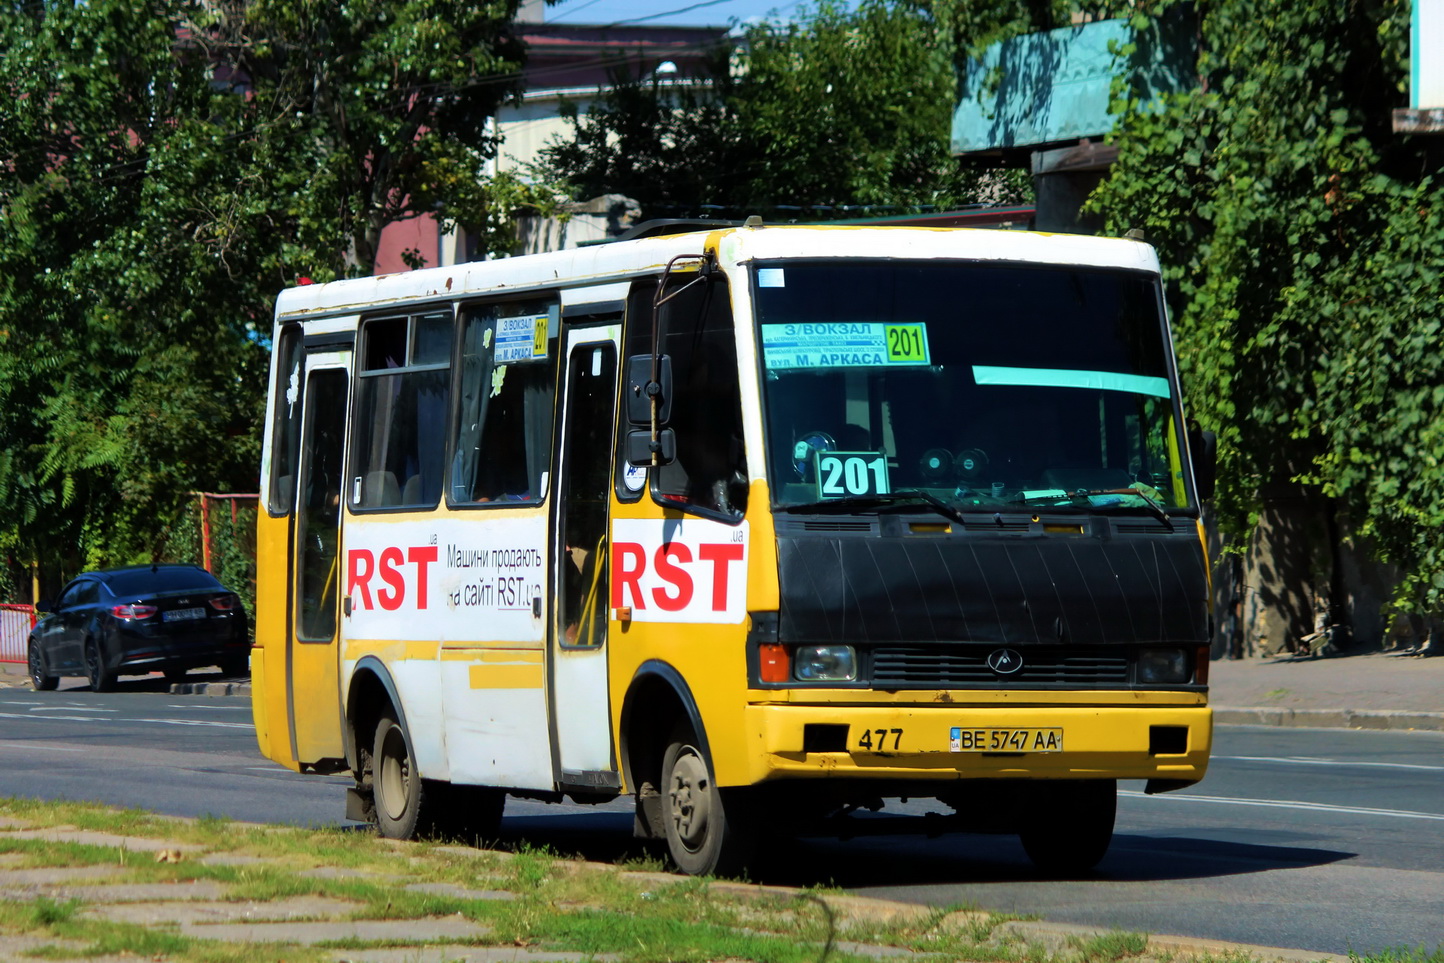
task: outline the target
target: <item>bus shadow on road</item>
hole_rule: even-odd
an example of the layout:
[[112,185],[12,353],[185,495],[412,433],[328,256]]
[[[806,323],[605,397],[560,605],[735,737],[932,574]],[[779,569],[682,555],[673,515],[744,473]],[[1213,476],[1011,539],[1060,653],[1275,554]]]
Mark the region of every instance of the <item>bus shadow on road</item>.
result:
[[[748,875],[753,882],[797,886],[833,885],[850,888],[958,883],[1015,883],[1065,879],[1122,882],[1155,882],[1209,878],[1324,865],[1355,857],[1354,853],[1300,845],[1246,843],[1177,836],[1161,837],[1119,833],[1097,871],[1073,877],[1048,876],[1032,866],[1015,836],[950,834],[930,839],[922,835],[863,838],[846,841],[825,838],[772,840],[764,847],[765,857]],[[630,813],[600,812],[593,814],[530,815],[504,818],[498,840],[487,845],[504,849],[543,848],[558,855],[608,863],[665,859],[665,845],[633,838]]]
[[1116,834],[1111,848],[1095,871],[1064,877],[1042,873],[1032,865],[1015,836],[951,834],[936,838],[900,837],[843,842],[832,840],[788,841],[781,846],[773,862],[776,868],[760,879],[765,882],[792,885],[813,885],[824,882],[849,888],[951,883],[1008,883],[1066,879],[1123,882],[1156,882],[1219,877],[1328,864],[1351,858],[1357,854],[1305,846],[1263,845],[1181,837],[1165,838]]

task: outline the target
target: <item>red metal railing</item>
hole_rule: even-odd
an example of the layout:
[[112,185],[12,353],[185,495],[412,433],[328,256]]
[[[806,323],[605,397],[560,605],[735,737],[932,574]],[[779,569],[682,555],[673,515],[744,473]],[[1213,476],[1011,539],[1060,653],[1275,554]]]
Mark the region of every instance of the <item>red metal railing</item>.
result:
[[25,662],[27,658],[26,647],[29,632],[36,622],[36,614],[34,606],[29,604],[20,604],[0,603],[0,662]]

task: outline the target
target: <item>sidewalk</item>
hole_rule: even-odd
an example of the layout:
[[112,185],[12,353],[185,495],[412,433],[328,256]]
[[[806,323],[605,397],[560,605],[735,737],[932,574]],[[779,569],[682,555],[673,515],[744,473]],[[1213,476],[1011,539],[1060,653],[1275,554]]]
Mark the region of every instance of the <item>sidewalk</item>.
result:
[[651,863],[617,865],[585,862],[534,850],[511,852],[434,842],[397,843],[374,835],[126,813],[83,804],[56,803],[41,811],[0,803],[0,951],[0,960],[35,958],[92,963],[162,960],[330,961],[340,963],[620,963],[625,960],[707,959],[728,961],[827,958],[948,963],[964,960],[1028,960],[1058,963],[1191,963],[1350,963],[1341,955],[1050,923],[966,908],[940,909],[820,890],[692,879],[658,871]]
[[1424,658],[1387,652],[1315,659],[1265,658],[1213,661],[1210,673],[1210,699],[1217,724],[1244,724],[1328,728],[1406,729],[1444,731],[1444,658]]
[[[1444,731],[1444,657],[1425,658],[1389,652],[1313,659],[1263,658],[1212,661],[1210,672],[1210,699],[1217,723],[1326,728],[1360,728]],[[250,695],[250,683],[236,680],[217,681],[214,673],[196,673],[196,680],[171,686],[173,693],[217,696]],[[24,664],[0,662],[0,688],[28,686]]]

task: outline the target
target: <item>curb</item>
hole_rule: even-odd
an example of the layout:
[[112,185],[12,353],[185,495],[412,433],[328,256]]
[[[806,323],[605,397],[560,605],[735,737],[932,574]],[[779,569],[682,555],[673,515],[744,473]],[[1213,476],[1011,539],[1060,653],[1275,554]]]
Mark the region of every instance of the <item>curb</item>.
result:
[[[1297,949],[1235,943],[1218,940],[1147,933],[1146,937],[1150,947],[1178,954],[1206,959],[1234,958],[1241,955],[1264,961],[1281,961],[1285,963],[1350,963],[1350,956]],[[1066,941],[1068,937],[1085,938],[1113,932],[1127,932],[1126,928],[1095,927],[1039,921],[1019,921],[1001,925],[1026,938],[1038,941]]]
[[1431,712],[1400,710],[1301,709],[1274,707],[1234,707],[1214,706],[1214,722],[1219,725],[1253,725],[1300,728],[1341,728],[1400,731],[1444,731],[1444,712]]
[[215,697],[223,696],[242,695],[249,696],[251,692],[251,682],[203,682],[201,683],[181,683],[173,684],[170,688],[171,694],[205,695]]

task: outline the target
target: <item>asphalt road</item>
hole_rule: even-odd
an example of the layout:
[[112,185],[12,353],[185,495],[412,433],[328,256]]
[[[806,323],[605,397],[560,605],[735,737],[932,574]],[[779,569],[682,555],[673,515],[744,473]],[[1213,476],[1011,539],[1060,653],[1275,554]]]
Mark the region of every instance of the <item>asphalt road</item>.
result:
[[[965,835],[805,841],[792,844],[765,881],[800,884],[830,882],[862,894],[940,906],[967,904],[1069,922],[1333,953],[1444,945],[1444,734],[1223,727],[1216,733],[1214,761],[1207,781],[1186,792],[1143,798],[1140,784],[1124,784],[1113,847],[1095,874],[1079,880],[1046,879],[1033,871],[1015,838]],[[247,699],[171,695],[162,683],[122,682],[123,692],[97,695],[77,686],[46,694],[20,689],[0,690],[0,796],[85,799],[185,816],[211,815],[304,825],[340,825],[346,777],[299,776],[268,762],[257,753]],[[602,860],[645,852],[630,836],[630,808],[624,800],[601,808],[509,801],[503,842],[525,841]]]

